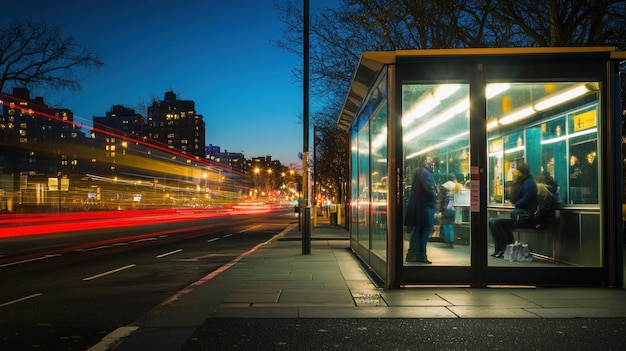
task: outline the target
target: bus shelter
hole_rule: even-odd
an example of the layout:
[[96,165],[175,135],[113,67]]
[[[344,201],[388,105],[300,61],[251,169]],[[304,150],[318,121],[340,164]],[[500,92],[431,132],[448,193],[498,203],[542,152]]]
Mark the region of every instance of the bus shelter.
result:
[[[349,214],[350,247],[389,288],[407,285],[463,285],[479,287],[498,285],[581,285],[622,287],[623,281],[621,114],[619,66],[625,61],[626,55],[610,47],[462,49],[412,50],[362,53],[337,123],[351,135]],[[556,217],[551,226],[514,230],[510,235],[531,253],[525,261],[513,261],[493,256],[495,241],[488,222],[495,218],[509,218],[514,205],[510,201],[514,176],[526,163],[535,182],[553,181],[552,190],[558,198]],[[406,260],[411,228],[404,222],[414,177],[418,169],[426,160],[431,161],[432,177],[438,192],[449,179],[455,180],[454,203],[444,223],[441,206],[435,211],[433,233],[426,246],[429,263]],[[444,243],[444,236],[451,232],[453,240]]]

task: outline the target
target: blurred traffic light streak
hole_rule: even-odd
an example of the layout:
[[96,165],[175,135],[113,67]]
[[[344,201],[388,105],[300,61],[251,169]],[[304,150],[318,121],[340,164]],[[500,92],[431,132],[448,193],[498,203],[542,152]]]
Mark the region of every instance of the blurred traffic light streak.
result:
[[[203,219],[256,214],[277,211],[277,207],[265,204],[258,204],[242,203],[210,209],[197,209],[189,208],[146,210],[118,211],[75,212],[58,215],[54,214],[20,214],[0,215],[0,239],[5,238],[24,236],[66,233],[98,229],[106,229],[128,227],[136,227],[176,222],[186,222]],[[190,231],[195,227],[184,227],[183,231]]]
[[[6,159],[16,159],[8,164],[15,169],[5,169],[2,183],[10,186],[0,185],[3,189],[6,205],[0,207],[10,212],[57,212],[95,210],[121,210],[143,208],[188,207],[205,207],[217,204],[236,203],[249,192],[250,186],[243,173],[234,171],[223,165],[199,157],[147,138],[96,124],[92,129],[86,124],[76,122],[73,115],[61,114],[56,110],[32,101],[21,100],[7,94],[0,94],[6,124],[0,136],[2,153]],[[87,133],[78,132],[83,128]]]

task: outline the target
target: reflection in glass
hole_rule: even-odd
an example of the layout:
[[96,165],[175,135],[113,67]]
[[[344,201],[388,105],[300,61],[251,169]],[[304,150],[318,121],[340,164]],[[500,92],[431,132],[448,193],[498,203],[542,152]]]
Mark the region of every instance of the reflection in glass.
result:
[[[582,228],[595,221],[583,219],[579,212],[568,208],[575,205],[595,205],[588,210],[599,211],[597,149],[598,145],[599,85],[594,82],[561,82],[557,83],[506,83],[506,89],[502,89],[503,83],[487,84],[487,91],[500,90],[498,95],[487,94],[488,196],[488,217],[507,217],[512,207],[509,200],[512,173],[521,161],[530,165],[532,175],[550,178],[557,182],[556,190],[561,209],[559,213],[567,218],[566,223],[559,228],[565,234],[555,246],[562,249],[553,253],[545,242],[546,235],[537,238],[533,236],[518,238],[528,243],[537,257],[556,255],[555,261],[581,263],[581,257],[572,257],[571,252],[580,252],[580,243],[584,232],[592,231],[596,237],[584,239],[593,241],[593,246],[597,246],[600,241],[600,228]],[[590,258],[585,258],[586,265],[600,264],[599,250]],[[527,264],[515,262],[515,265],[541,264],[543,260],[539,259]],[[501,265],[498,260],[490,258],[489,265]],[[591,218],[598,217],[597,213],[584,216]]]
[[369,214],[370,182],[368,175],[369,175],[369,122],[358,133],[358,188],[358,202],[357,206],[358,210],[357,217],[357,238],[367,247],[369,247]]
[[[469,84],[403,84],[402,89],[403,175],[404,210],[405,210],[414,174],[420,165],[420,160],[431,155],[434,161],[433,174],[438,194],[434,233],[427,245],[427,257],[434,265],[449,266],[470,266],[469,229],[469,188],[464,186],[469,177]],[[442,222],[442,214],[448,206],[442,186],[448,179],[452,175],[460,185],[454,197],[454,247],[444,244],[441,230]],[[411,228],[404,226],[404,256],[406,256]],[[404,265],[419,265],[420,263],[405,262]]]
[[388,180],[387,167],[387,104],[385,103],[377,111],[370,121],[371,142],[370,157],[370,166],[371,170],[370,177],[370,184],[372,184],[370,219],[371,223],[370,225],[372,236],[372,251],[383,258],[386,258],[387,250],[387,208],[388,204],[387,187]]

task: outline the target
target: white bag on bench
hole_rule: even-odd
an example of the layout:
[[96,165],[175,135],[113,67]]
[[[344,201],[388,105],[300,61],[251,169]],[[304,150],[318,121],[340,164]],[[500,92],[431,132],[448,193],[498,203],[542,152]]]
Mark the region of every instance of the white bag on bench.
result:
[[512,244],[508,244],[505,249],[503,258],[510,262],[532,262],[532,256],[528,247],[528,244],[523,244],[517,241]]

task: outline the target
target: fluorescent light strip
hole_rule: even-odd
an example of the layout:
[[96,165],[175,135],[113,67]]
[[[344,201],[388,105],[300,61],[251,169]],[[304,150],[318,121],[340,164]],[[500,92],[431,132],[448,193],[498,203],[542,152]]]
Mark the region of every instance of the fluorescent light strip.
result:
[[461,101],[439,115],[432,118],[426,123],[417,127],[410,132],[405,135],[403,139],[404,143],[410,141],[418,136],[439,125],[460,114],[460,113],[467,112],[469,108],[469,98],[468,98]]
[[451,143],[464,136],[469,135],[469,131],[467,131],[453,136],[439,143],[418,151],[407,156],[406,155],[406,159],[410,159],[418,156],[428,152],[435,149],[439,148]]
[[487,125],[487,130],[490,130],[499,124],[507,125],[526,118],[536,113],[566,102],[586,94],[591,91],[584,83],[576,85],[572,88],[549,97],[540,100],[531,107],[527,107],[519,109],[512,113],[498,119],[497,122],[492,122]]
[[486,98],[488,99],[492,98],[509,89],[511,84],[507,83],[491,83],[486,86]]
[[433,94],[435,98],[436,99],[440,101],[441,101],[447,98],[460,89],[461,85],[459,84],[442,84],[437,88]]
[[506,116],[502,117],[498,120],[499,124],[510,124],[523,119],[527,117],[536,113],[536,111],[532,108],[534,107],[526,107],[521,109],[520,109]]
[[573,99],[583,95],[590,91],[584,84],[580,85],[561,93],[543,100],[539,102],[534,105],[534,109],[537,111],[542,111],[554,106]]
[[488,123],[486,127],[486,128],[488,131],[498,126],[498,121],[496,120],[493,121]]
[[524,150],[524,145],[520,146],[518,146],[513,148],[507,149],[505,149],[504,153],[507,154],[519,151]]
[[405,115],[402,120],[402,125],[405,126],[409,125],[413,121],[422,117],[437,106],[444,100],[460,89],[461,85],[459,84],[442,84],[436,88],[429,94],[428,94],[414,105]]
[[585,135],[590,134],[597,132],[597,128],[598,127],[585,130],[562,136],[544,140],[541,141],[540,144],[550,144],[566,140],[567,139]]
[[431,95],[424,100],[413,106],[411,110],[403,117],[402,121],[402,125],[405,126],[409,125],[413,121],[422,117],[427,113],[433,109],[438,105],[439,105],[440,101],[435,100]]
[[373,149],[377,149],[386,141],[387,133],[387,129],[386,127],[377,135],[372,143],[372,147]]
[[[522,145],[523,146],[518,146],[513,148],[504,150],[504,154],[507,154],[519,151],[524,150],[524,146]],[[497,157],[501,158],[503,156],[502,154],[502,150],[499,151],[495,152],[493,152],[488,154],[489,157]]]
[[[451,95],[458,90],[462,86],[459,84],[445,84],[437,88],[437,89],[433,94],[433,96],[429,96],[412,107],[402,120],[403,127],[405,127],[415,120],[422,117],[435,107],[440,104],[440,102]],[[485,93],[488,100],[494,97],[509,89],[510,89],[511,83],[492,83],[487,85]],[[493,128],[497,125],[497,121],[494,122]]]

